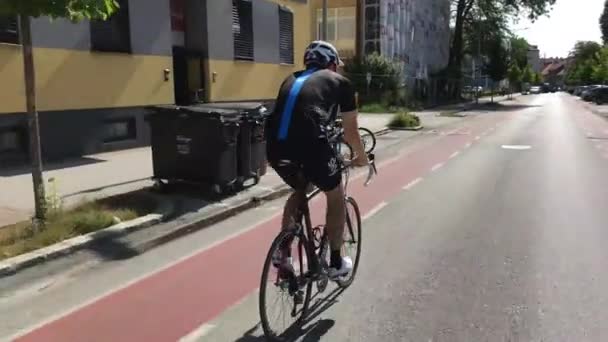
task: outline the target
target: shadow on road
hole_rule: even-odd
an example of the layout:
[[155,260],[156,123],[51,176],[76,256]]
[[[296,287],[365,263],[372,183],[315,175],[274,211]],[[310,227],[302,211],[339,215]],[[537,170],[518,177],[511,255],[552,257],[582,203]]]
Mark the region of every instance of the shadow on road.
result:
[[[321,319],[314,321],[317,317],[339,301],[337,299],[344,291],[344,289],[336,288],[324,297],[320,297],[319,291],[313,295],[311,299],[312,304],[309,309],[309,314],[304,320],[297,325],[294,325],[287,329],[281,337],[287,342],[299,340],[303,342],[315,342],[320,341],[335,324],[335,321],[331,319]],[[261,331],[261,323],[257,323],[256,325],[244,333],[242,337],[238,338],[235,342],[256,342],[267,341],[266,337],[253,335],[258,331]]]
[[496,103],[489,103],[481,105],[477,108],[473,108],[470,110],[478,110],[498,112],[507,111],[514,111],[526,109],[530,108],[543,107],[539,105],[514,104],[508,104],[500,103],[494,102]]

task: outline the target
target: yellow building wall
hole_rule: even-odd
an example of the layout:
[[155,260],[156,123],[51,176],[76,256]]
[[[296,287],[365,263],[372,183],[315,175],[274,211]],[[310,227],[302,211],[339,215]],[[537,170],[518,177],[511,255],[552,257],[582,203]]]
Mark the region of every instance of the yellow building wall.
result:
[[[152,56],[105,53],[60,49],[34,48],[34,58],[36,73],[37,105],[39,111],[124,107],[174,103],[174,90],[172,72],[165,82],[164,69],[173,69],[172,56]],[[25,112],[25,93],[21,47],[16,45],[0,44],[0,113]]]
[[288,75],[303,68],[303,54],[306,47],[312,40],[310,27],[312,22],[311,18],[310,3],[298,3],[286,0],[274,0],[274,2],[287,7],[294,12],[294,65],[274,64],[243,61],[217,60],[210,59],[206,61],[206,72],[208,88],[208,101],[239,101],[253,99],[272,99],[276,98],[280,85]]

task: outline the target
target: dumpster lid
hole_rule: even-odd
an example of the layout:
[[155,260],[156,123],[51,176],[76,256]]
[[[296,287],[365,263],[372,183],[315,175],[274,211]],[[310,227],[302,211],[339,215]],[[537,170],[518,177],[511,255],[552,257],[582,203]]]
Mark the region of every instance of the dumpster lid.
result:
[[198,106],[217,109],[223,109],[234,110],[238,111],[243,114],[249,115],[254,114],[265,114],[267,111],[267,109],[263,103],[259,102],[224,102],[220,103],[208,103],[197,105]]

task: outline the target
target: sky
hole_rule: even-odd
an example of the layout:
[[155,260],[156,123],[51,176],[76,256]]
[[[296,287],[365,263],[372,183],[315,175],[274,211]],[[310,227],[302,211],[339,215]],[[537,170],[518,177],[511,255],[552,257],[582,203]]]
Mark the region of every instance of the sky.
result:
[[557,0],[549,14],[538,19],[533,23],[524,18],[520,19],[518,23],[514,23],[512,26],[514,33],[527,39],[530,44],[539,46],[541,57],[566,57],[574,45],[578,40],[590,40],[601,42],[601,33],[598,20],[603,10],[604,4],[604,0]]

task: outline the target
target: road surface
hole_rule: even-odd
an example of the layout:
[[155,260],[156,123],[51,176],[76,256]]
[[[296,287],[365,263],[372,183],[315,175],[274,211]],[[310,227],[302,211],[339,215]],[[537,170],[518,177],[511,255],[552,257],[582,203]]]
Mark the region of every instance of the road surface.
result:
[[[338,296],[322,297],[317,313],[301,331],[298,341],[603,341],[608,340],[608,273],[604,271],[608,255],[608,130],[608,122],[586,111],[576,99],[564,93],[522,97],[499,110],[492,110],[462,121],[446,134],[429,134],[397,143],[379,153],[380,175],[368,189],[363,187],[360,179],[351,184],[351,193],[357,198],[365,216],[362,261],[354,284]],[[278,226],[280,201],[275,201],[205,230],[130,259],[97,264],[28,283],[21,287],[6,288],[0,299],[0,336],[13,337],[17,341],[264,341],[259,324],[256,290],[265,254]],[[312,205],[318,223],[322,215],[323,200]]]

